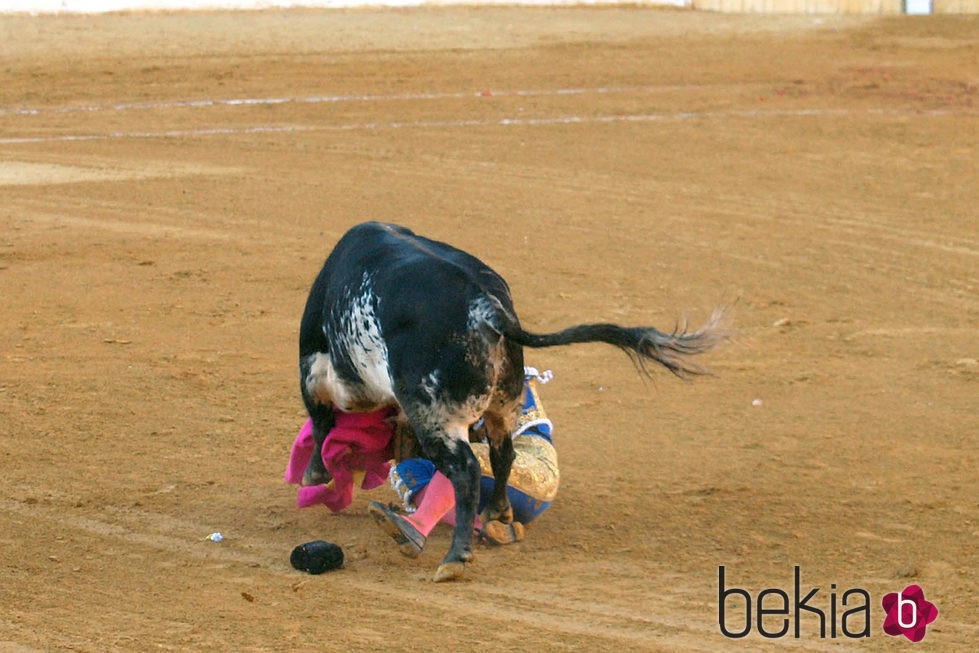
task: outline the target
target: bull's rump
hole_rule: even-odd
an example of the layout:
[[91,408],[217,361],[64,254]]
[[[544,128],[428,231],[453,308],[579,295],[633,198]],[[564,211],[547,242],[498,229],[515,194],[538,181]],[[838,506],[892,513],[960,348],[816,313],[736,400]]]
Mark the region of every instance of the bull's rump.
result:
[[514,319],[509,290],[502,278],[478,259],[446,244],[421,237],[402,227],[378,223],[365,223],[350,230],[336,245],[313,285],[300,329],[300,361],[308,392],[345,410],[369,410],[377,406],[400,403],[399,395],[425,390],[435,399],[462,402],[482,393],[496,381],[486,376],[499,370],[500,362],[491,356],[504,320]]

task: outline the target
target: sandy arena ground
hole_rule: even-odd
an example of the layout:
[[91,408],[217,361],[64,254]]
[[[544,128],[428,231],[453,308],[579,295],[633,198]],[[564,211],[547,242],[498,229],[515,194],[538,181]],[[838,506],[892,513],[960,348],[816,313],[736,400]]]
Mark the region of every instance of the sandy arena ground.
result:
[[[721,16],[681,10],[501,9],[0,17],[0,651],[684,651],[745,650],[907,650],[909,641],[884,635],[882,597],[917,582],[941,611],[919,650],[975,651],[979,621],[979,19]],[[450,537],[439,529],[418,561],[403,558],[365,513],[369,499],[393,500],[388,487],[358,496],[347,514],[295,509],[295,490],[281,482],[289,446],[304,418],[296,375],[297,325],[309,285],[330,248],[348,227],[367,218],[396,221],[474,252],[509,279],[525,327],[545,332],[586,320],[669,326],[686,310],[699,322],[716,303],[736,300],[737,339],[705,360],[716,374],[685,384],[662,372],[643,383],[624,356],[607,346],[581,346],[529,353],[529,361],[556,374],[541,393],[555,423],[563,477],[558,501],[517,546],[479,550],[463,581],[441,586],[429,581]],[[795,564],[804,590],[822,588],[810,604],[829,613],[832,589],[863,588],[871,595],[870,638],[819,637],[819,619],[803,613],[800,638],[728,640],[718,626],[718,568],[723,564],[731,587],[792,590]],[[288,565],[292,547],[315,538],[338,542],[348,555],[344,570],[305,576]],[[728,627],[743,626],[744,604],[730,601]]]

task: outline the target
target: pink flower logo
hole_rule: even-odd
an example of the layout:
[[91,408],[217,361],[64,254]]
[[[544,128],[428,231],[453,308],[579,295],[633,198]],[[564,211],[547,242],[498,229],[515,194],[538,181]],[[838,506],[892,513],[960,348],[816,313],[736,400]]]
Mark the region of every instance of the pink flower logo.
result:
[[934,604],[926,600],[922,588],[917,585],[910,585],[901,592],[887,594],[882,600],[882,605],[886,613],[883,629],[885,633],[892,636],[903,635],[913,642],[921,641],[925,637],[926,627],[938,618],[938,609]]

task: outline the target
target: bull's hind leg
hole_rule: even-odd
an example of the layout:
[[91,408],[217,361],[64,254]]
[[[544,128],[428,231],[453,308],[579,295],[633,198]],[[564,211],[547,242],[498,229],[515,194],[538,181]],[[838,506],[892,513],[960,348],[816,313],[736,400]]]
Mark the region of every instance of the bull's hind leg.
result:
[[500,521],[509,524],[513,519],[513,512],[506,490],[515,455],[511,437],[505,421],[499,416],[488,413],[485,416],[487,434],[490,443],[489,456],[494,478],[494,488],[480,516],[483,524],[493,521]]
[[520,408],[520,402],[524,392],[522,348],[506,341],[506,373],[498,380],[491,406],[483,415],[486,436],[489,442],[490,463],[494,479],[494,488],[480,516],[484,525],[497,520],[509,525],[513,520],[513,511],[509,501],[507,491],[512,465],[515,458],[512,439]]
[[322,447],[326,436],[336,423],[332,405],[315,404],[307,406],[313,426],[312,433],[314,444],[314,449],[303,475],[302,486],[310,486],[328,483],[332,478],[325,466],[322,457]]
[[415,430],[426,457],[434,463],[437,469],[451,481],[455,496],[455,525],[449,550],[437,569],[433,579],[438,582],[460,578],[464,572],[465,563],[473,559],[472,544],[476,509],[479,499],[479,488],[480,466],[465,436],[466,431],[460,428],[458,433],[452,433],[452,429],[426,429],[416,426]]

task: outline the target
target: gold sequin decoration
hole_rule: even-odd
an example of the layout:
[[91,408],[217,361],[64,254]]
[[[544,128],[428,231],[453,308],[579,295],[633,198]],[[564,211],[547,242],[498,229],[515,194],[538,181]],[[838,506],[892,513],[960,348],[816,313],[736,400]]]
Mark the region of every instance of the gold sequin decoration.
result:
[[[521,435],[513,438],[513,445],[516,456],[512,468],[508,485],[542,502],[551,501],[556,497],[559,484],[559,471],[556,451],[552,444],[545,439],[535,435]],[[489,457],[489,445],[484,443],[473,443],[472,448],[480,464],[483,475],[492,477],[493,473]]]

